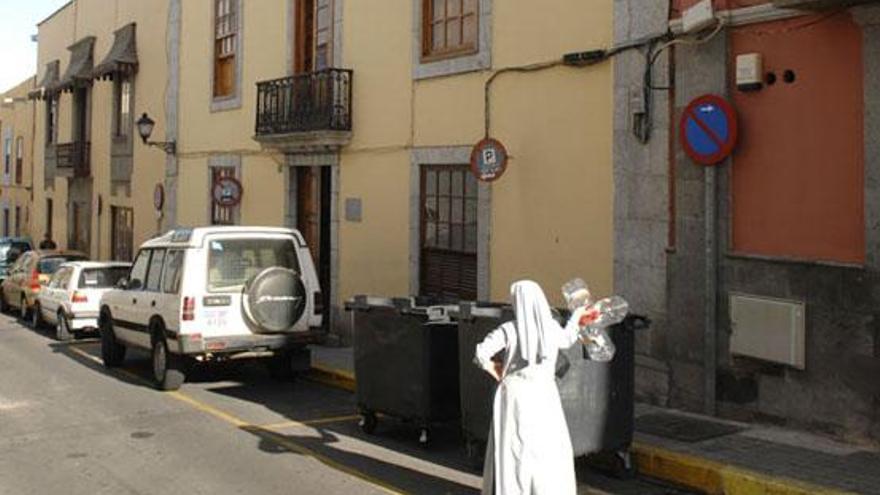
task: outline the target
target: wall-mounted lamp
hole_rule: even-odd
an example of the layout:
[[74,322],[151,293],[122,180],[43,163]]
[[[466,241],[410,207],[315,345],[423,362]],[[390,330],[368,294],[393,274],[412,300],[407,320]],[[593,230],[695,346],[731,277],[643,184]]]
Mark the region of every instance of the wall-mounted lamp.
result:
[[176,154],[176,141],[149,141],[149,138],[155,126],[155,123],[145,112],[136,123],[139,134],[145,144],[161,148],[167,154]]

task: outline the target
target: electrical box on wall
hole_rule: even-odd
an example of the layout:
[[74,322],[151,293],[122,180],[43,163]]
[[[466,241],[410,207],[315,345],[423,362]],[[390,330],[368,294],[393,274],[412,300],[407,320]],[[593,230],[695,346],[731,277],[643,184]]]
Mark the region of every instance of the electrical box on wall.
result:
[[736,86],[741,91],[754,91],[763,88],[763,66],[762,55],[758,53],[749,53],[747,54],[741,54],[736,56]]
[[684,33],[691,33],[700,31],[711,26],[716,22],[713,7],[712,0],[703,0],[685,10],[682,16],[682,28]]
[[801,370],[805,369],[805,304],[801,301],[790,301],[751,295],[730,293],[729,298],[729,307],[732,332],[730,342],[730,352],[735,355],[745,356],[787,365]]

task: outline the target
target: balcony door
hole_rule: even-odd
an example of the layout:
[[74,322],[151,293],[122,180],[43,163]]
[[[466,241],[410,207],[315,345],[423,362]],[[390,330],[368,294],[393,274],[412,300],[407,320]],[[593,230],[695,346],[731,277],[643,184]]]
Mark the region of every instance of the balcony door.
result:
[[333,0],[295,0],[295,27],[293,69],[295,74],[307,73],[322,70],[332,66],[333,14]]
[[89,88],[77,88],[74,90],[73,107],[73,121],[72,132],[73,142],[89,142]]

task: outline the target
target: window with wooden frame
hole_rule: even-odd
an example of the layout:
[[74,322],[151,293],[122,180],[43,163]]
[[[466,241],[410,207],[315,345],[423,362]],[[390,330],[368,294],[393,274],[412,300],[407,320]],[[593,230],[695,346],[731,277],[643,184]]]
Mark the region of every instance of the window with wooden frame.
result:
[[239,0],[214,0],[214,11],[215,15],[214,30],[214,80],[213,97],[219,98],[234,96],[237,84],[236,77],[236,59],[238,55],[239,15]]
[[23,137],[20,136],[16,138],[15,172],[15,183],[21,185],[23,178],[23,164],[24,142]]
[[477,53],[478,48],[478,27],[479,13],[478,0],[423,0],[422,18],[422,60],[431,60],[447,58]]
[[4,174],[9,176],[10,172],[11,161],[12,147],[12,139],[7,137],[4,141],[4,151],[3,149],[4,157]]
[[467,165],[431,165],[421,167],[421,190],[420,291],[422,295],[447,300],[475,300],[477,296],[477,242],[478,184]]
[[46,101],[46,146],[51,145],[57,142],[58,114],[58,96],[48,97]]
[[215,166],[211,168],[211,186],[209,192],[211,207],[211,225],[236,225],[236,211],[239,206],[222,206],[217,204],[213,198],[213,185],[220,179],[224,177],[229,177],[236,178],[236,167],[232,166]]
[[113,123],[114,127],[113,132],[115,138],[120,139],[127,138],[131,135],[132,125],[132,83],[130,75],[117,74],[114,79],[114,114]]
[[21,207],[15,205],[14,214],[14,219],[15,223],[14,228],[14,235],[19,238],[21,235],[22,220],[21,215]]

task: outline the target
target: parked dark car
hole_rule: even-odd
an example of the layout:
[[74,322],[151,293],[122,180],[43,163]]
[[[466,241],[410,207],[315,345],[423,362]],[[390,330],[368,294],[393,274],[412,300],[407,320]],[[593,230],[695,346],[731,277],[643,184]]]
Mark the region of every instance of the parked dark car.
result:
[[6,278],[10,267],[15,263],[20,255],[33,249],[31,242],[28,238],[16,237],[0,237],[0,284]]

